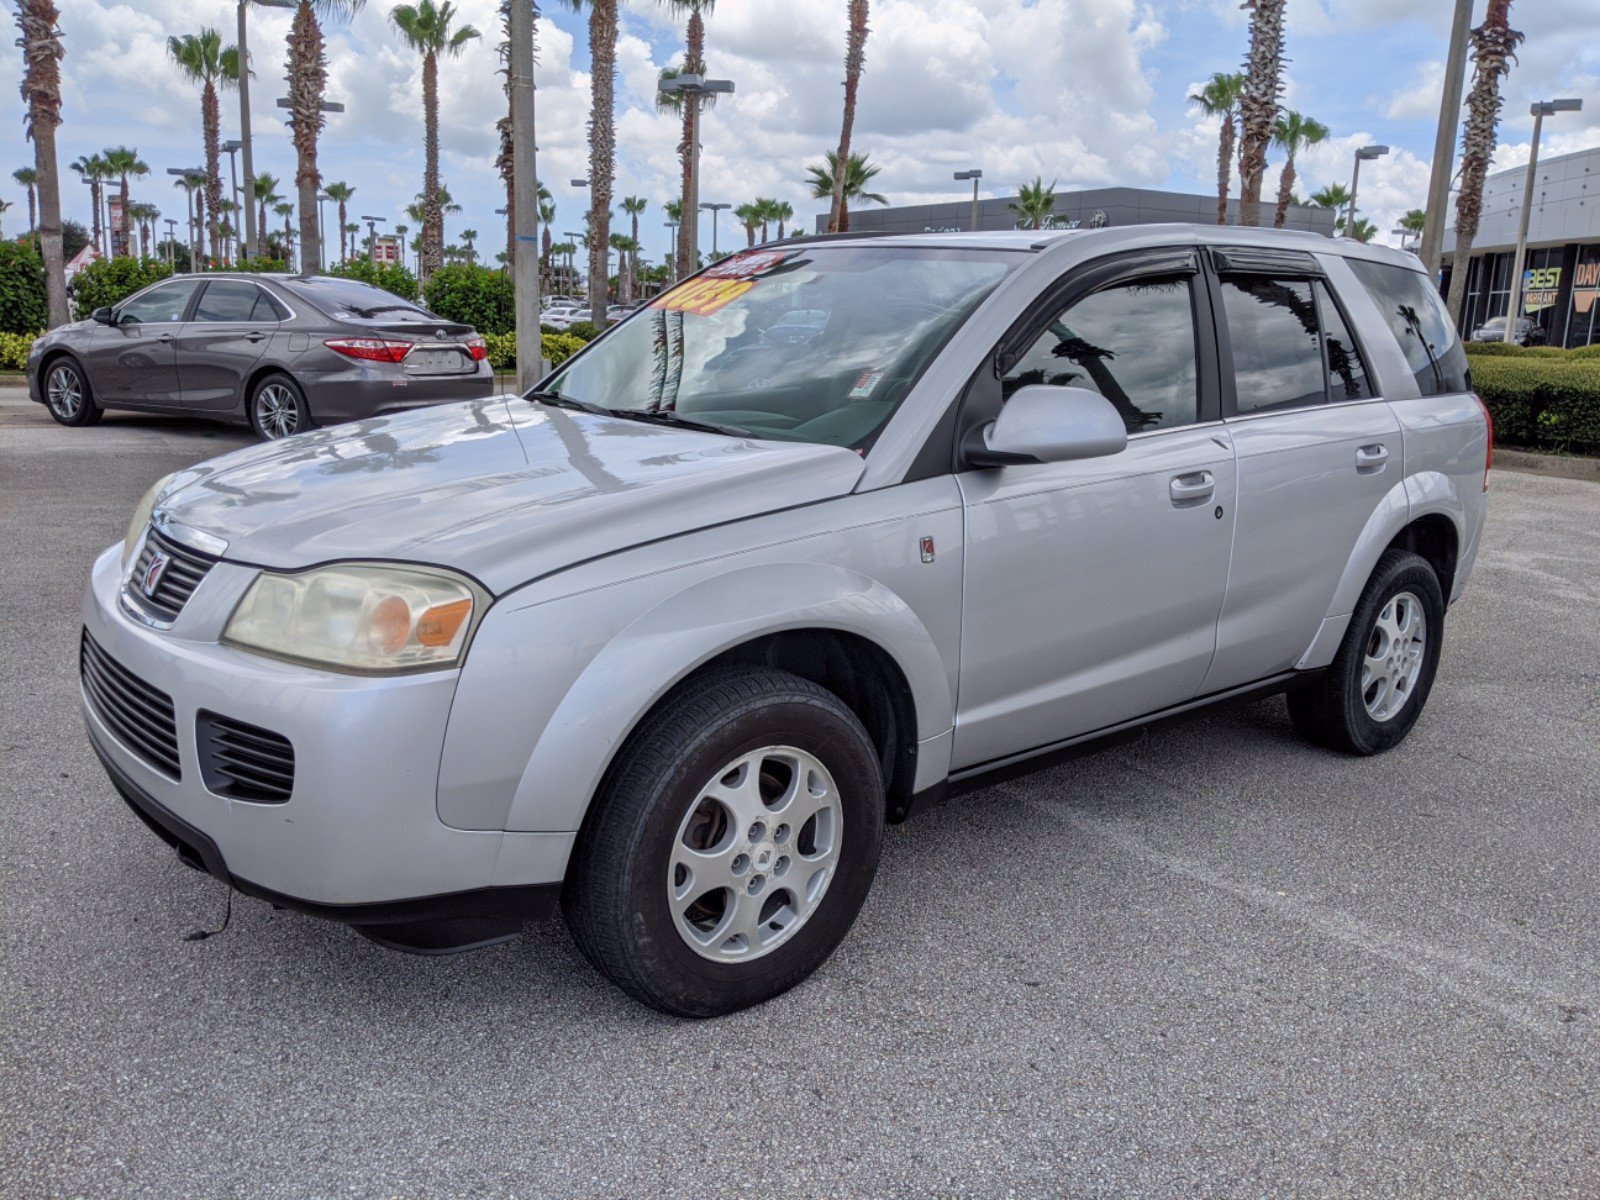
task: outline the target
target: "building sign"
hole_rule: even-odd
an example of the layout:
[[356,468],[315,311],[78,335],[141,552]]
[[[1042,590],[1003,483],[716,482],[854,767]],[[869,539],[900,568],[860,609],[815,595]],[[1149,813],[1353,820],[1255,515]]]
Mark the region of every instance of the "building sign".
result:
[[1553,307],[1557,301],[1562,270],[1559,266],[1545,268],[1531,269],[1524,272],[1524,312],[1530,314]]
[[374,242],[373,257],[375,262],[392,264],[401,262],[400,238],[393,235],[379,235]]
[[1577,264],[1575,272],[1572,301],[1575,312],[1579,314],[1587,314],[1600,300],[1600,261]]

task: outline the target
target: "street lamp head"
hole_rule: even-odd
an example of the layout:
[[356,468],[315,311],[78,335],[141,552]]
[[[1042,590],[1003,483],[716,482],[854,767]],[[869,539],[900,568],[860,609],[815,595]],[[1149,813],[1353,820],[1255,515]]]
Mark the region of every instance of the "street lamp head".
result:
[[714,212],[730,208],[732,204],[725,202],[701,202],[698,207],[703,210],[708,210]]
[[204,172],[203,168],[195,167],[197,168],[167,168],[168,175],[183,177],[197,176],[203,176]]
[[222,143],[219,149],[225,153],[233,153],[243,148],[243,144],[242,140],[230,140]]
[[[259,7],[263,7],[283,9],[292,9],[297,7],[298,0],[252,0]],[[240,0],[242,8],[250,0]]]
[[590,180],[586,178],[578,179],[576,178],[569,181],[571,186],[577,188],[582,188],[590,186]]
[[1535,102],[1530,108],[1530,115],[1537,117],[1552,115],[1559,112],[1574,112],[1582,110],[1582,100],[1578,98],[1563,98],[1547,101]]
[[1356,158],[1363,160],[1372,160],[1390,153],[1390,148],[1385,145],[1371,145],[1357,149]]
[[[346,111],[343,102],[324,101],[320,105],[320,111],[327,113],[342,113]],[[276,106],[283,109],[289,109],[293,106],[291,99],[286,97],[276,99]]]
[[973,169],[971,170],[955,172],[954,179],[960,181],[981,179],[983,175],[982,169]]
[[371,223],[387,223],[388,219],[383,217],[363,215],[358,219]]

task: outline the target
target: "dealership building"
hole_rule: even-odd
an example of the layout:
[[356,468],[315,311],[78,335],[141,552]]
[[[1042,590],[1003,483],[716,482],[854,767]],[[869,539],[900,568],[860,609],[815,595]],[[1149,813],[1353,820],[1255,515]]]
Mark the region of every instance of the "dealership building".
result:
[[[1187,194],[1128,187],[1111,187],[1055,193],[1054,215],[1047,224],[1050,228],[1087,228],[1164,223],[1215,223],[1217,211],[1217,196]],[[910,233],[970,231],[973,227],[971,199],[900,207],[852,207],[849,213],[850,231]],[[1333,210],[1308,206],[1290,206],[1284,227],[1332,236],[1336,215]],[[978,229],[1005,230],[1019,228],[1017,215],[1008,207],[1013,197],[981,199],[978,203]],[[1271,197],[1262,200],[1263,223],[1272,223],[1276,204]],[[1228,219],[1230,224],[1237,224],[1237,200],[1229,201]],[[827,213],[817,216],[817,233],[827,232]]]
[[[1547,345],[1577,347],[1600,343],[1600,152],[1599,148],[1539,160],[1536,167],[1522,293],[1523,314],[1542,328]],[[1512,268],[1526,181],[1526,167],[1518,167],[1493,174],[1486,182],[1480,227],[1472,249],[1462,328],[1468,332],[1507,311]],[[1446,288],[1454,263],[1454,229],[1447,231],[1445,240]]]

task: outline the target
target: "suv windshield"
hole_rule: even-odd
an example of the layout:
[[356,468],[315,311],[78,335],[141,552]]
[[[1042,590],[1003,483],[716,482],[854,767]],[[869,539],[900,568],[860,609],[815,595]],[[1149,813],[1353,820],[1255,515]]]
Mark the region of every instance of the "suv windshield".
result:
[[807,245],[747,251],[727,258],[656,299],[553,377],[545,393],[627,414],[666,413],[767,438],[827,443],[861,449],[869,444],[946,339],[1019,260],[1012,253],[928,247]]

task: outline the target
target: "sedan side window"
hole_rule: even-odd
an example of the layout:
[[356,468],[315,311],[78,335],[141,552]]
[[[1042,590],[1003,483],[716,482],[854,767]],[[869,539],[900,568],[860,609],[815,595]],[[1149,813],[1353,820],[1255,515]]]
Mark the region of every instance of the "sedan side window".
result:
[[248,323],[256,309],[261,291],[254,283],[232,280],[218,280],[208,282],[195,311],[194,319],[198,321]]
[[119,325],[159,323],[174,323],[182,321],[190,299],[200,280],[184,280],[162,285],[126,301],[117,311],[117,321]]
[[1221,284],[1236,386],[1236,410],[1239,414],[1301,407],[1326,402],[1326,384],[1320,326],[1310,281],[1303,279],[1279,279],[1262,276],[1224,277]]
[[1098,291],[1075,302],[1056,317],[1001,382],[1004,398],[1029,383],[1084,387],[1106,396],[1122,415],[1130,433],[1195,423],[1198,412],[1198,372],[1192,286],[1189,275],[1146,278]]

